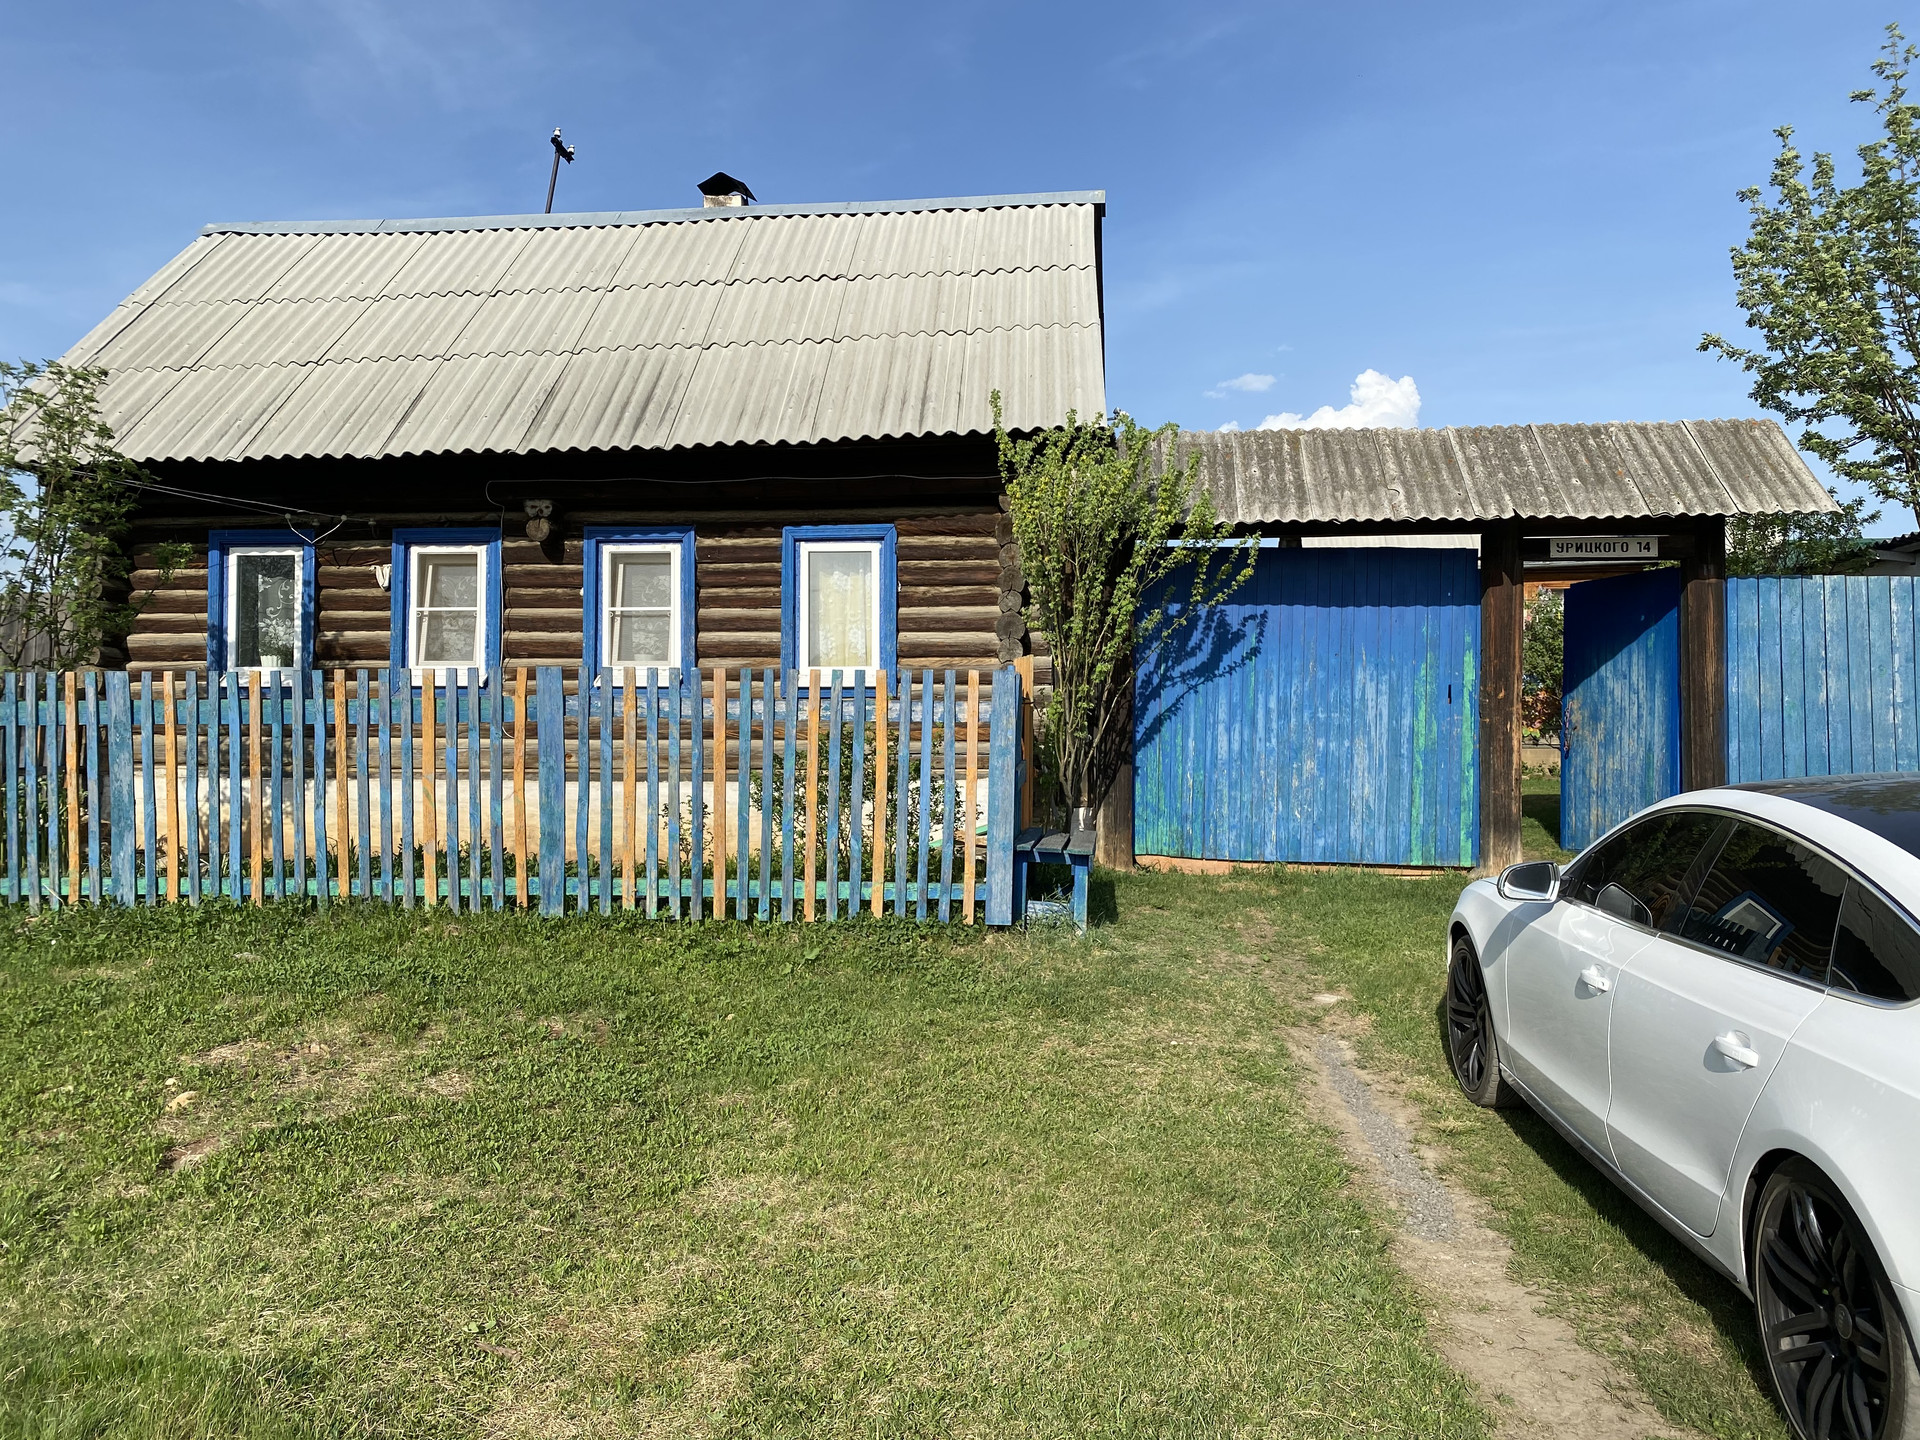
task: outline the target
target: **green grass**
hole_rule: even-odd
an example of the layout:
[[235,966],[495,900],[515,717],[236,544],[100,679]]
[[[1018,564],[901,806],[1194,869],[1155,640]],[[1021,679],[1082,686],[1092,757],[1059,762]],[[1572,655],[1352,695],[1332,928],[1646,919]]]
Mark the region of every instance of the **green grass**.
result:
[[1560,843],[1560,778],[1559,774],[1525,774],[1522,783],[1522,824],[1521,839],[1523,851],[1527,859],[1548,859],[1565,862],[1574,852],[1563,849]]
[[1242,874],[1234,879],[1316,979],[1351,994],[1361,1058],[1379,1072],[1400,1078],[1418,1105],[1451,1176],[1489,1201],[1496,1225],[1512,1240],[1518,1276],[1540,1287],[1590,1347],[1618,1359],[1667,1419],[1728,1440],[1787,1435],[1767,1388],[1749,1305],[1732,1285],[1695,1259],[1528,1110],[1486,1112],[1465,1101],[1446,1070],[1441,1037],[1445,926],[1463,881],[1451,876],[1412,881],[1348,871],[1316,876]]
[[[40,1437],[435,1435],[1485,1435],[1489,1424],[1468,1386],[1435,1358],[1422,1312],[1325,1131],[1305,1117],[1279,1030],[1296,1019],[1263,915],[1308,905],[1313,926],[1339,919],[1310,896],[1372,895],[1337,878],[1250,897],[1245,884],[1150,877],[1120,883],[1121,923],[1085,941],[870,923],[765,930],[337,909],[330,915],[220,907],[5,920],[0,958],[0,1434]],[[1440,891],[1385,880],[1383,925],[1399,936]],[[1431,1003],[1420,977],[1391,971],[1417,1011]]]

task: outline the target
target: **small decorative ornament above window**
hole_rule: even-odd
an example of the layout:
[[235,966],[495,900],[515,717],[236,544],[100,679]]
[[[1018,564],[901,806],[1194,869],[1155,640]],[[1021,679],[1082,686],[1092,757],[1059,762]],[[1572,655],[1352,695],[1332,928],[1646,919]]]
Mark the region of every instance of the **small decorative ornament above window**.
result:
[[1554,537],[1549,540],[1549,558],[1557,560],[1647,560],[1660,558],[1659,536],[1605,536],[1599,537]]

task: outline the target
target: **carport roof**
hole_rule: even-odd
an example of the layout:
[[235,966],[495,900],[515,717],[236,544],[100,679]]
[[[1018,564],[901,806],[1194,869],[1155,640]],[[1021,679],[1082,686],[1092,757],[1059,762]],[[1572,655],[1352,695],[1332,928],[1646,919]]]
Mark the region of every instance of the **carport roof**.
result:
[[1836,505],[1777,424],[1764,420],[1724,419],[1658,423],[1557,424],[1417,429],[1288,430],[1183,432],[1176,443],[1182,457],[1197,449],[1203,457],[1201,473],[1222,519],[1240,525],[1372,522],[1480,522],[1503,519],[1604,519],[1826,512]]

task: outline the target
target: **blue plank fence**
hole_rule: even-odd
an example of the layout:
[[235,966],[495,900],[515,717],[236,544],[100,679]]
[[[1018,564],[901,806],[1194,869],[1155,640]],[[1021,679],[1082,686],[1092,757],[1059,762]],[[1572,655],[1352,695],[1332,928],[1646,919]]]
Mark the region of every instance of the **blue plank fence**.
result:
[[1920,586],[1907,575],[1735,578],[1727,581],[1727,741],[1729,782],[1838,774],[1920,770]]
[[1477,780],[1479,593],[1476,556],[1469,550],[1303,548],[1261,551],[1251,582],[1164,648],[1141,655],[1135,695],[1135,844],[1142,854],[1219,860],[1447,866],[1473,865],[1478,845]]
[[405,671],[230,673],[21,672],[0,676],[0,767],[4,767],[4,900],[41,905],[360,900],[469,909],[535,906],[544,914],[623,910],[672,919],[839,920],[860,912],[1009,925],[1023,702],[1017,672],[908,672],[861,685],[853,675],[742,670],[614,672],[583,688],[578,671],[545,666],[484,683],[472,670],[421,686]]

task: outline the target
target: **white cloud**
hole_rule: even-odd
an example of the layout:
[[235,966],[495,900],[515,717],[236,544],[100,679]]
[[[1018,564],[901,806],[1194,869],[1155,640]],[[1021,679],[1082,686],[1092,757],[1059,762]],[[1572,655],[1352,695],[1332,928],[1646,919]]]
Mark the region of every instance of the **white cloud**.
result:
[[1208,398],[1227,398],[1229,392],[1262,393],[1271,388],[1277,379],[1274,375],[1249,372],[1232,379],[1219,382],[1216,388],[1204,392]]
[[1238,432],[1242,428],[1237,421],[1229,421],[1217,428],[1222,432]]
[[1343,407],[1323,406],[1306,416],[1288,412],[1267,416],[1257,428],[1264,430],[1290,429],[1411,428],[1417,425],[1421,399],[1414,379],[1409,375],[1396,380],[1369,368],[1356,377],[1350,389],[1351,402]]

